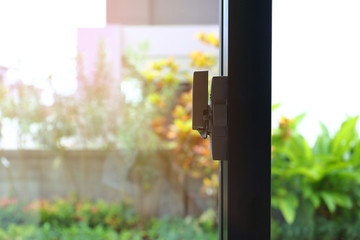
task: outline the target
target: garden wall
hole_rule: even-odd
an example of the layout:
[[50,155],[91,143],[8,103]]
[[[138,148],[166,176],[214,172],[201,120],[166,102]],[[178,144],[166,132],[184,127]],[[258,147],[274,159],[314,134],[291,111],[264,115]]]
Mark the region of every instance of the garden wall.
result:
[[[215,200],[210,200],[201,195],[200,191],[202,184],[201,180],[191,179],[185,175],[172,163],[170,154],[165,152],[159,153],[157,158],[151,159],[146,159],[145,165],[135,157],[131,159],[124,157],[121,151],[71,151],[56,153],[48,151],[26,150],[0,151],[0,198],[14,197],[22,201],[29,202],[39,199],[53,199],[61,197],[75,197],[79,199],[114,201],[129,201],[134,203],[139,213],[146,217],[169,215],[197,215],[206,209],[215,206]],[[151,176],[144,174],[146,168],[150,168]]]

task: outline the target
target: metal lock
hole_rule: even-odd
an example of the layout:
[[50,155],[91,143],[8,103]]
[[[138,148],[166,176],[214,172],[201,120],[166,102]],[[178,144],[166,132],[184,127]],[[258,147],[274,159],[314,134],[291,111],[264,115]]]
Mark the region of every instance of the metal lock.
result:
[[227,77],[221,76],[212,77],[210,92],[210,105],[208,102],[208,71],[195,71],[193,78],[192,105],[192,129],[197,130],[202,138],[206,139],[209,134],[210,140],[211,155],[214,160],[228,160],[227,151],[227,142],[228,128],[227,124],[228,86],[228,81]]

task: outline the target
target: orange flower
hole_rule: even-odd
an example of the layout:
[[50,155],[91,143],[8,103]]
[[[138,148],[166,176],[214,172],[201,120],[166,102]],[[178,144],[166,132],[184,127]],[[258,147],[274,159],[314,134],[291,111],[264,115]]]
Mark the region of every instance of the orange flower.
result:
[[280,120],[280,125],[279,123],[280,128],[285,129],[283,128],[288,128],[291,122],[292,122],[291,119],[286,118],[282,116]]

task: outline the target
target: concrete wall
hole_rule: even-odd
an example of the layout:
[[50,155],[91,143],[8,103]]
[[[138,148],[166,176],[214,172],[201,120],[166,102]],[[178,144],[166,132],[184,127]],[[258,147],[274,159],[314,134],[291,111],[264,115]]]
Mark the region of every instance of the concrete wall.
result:
[[70,196],[76,196],[80,199],[116,201],[130,200],[134,202],[139,214],[148,217],[152,216],[198,214],[210,207],[214,207],[214,200],[207,200],[200,194],[201,180],[188,179],[186,186],[179,181],[179,177],[182,172],[171,162],[171,156],[167,153],[162,153],[146,160],[154,173],[151,177],[144,181],[145,171],[138,159],[125,158],[119,151],[110,152],[100,151],[71,151],[60,154],[44,151],[28,150],[24,151],[0,151],[0,198],[13,197],[25,202],[29,202],[39,199],[53,199]]

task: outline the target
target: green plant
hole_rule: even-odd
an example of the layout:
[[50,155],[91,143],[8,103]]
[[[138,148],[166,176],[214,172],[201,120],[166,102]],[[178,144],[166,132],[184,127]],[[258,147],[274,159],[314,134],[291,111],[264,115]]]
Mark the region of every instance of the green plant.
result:
[[136,230],[125,230],[121,232],[120,232],[119,236],[119,240],[143,240],[143,232],[140,230],[134,229]]
[[197,220],[190,217],[185,218],[187,219],[171,218],[157,219],[153,219],[151,226],[147,233],[150,239],[163,240],[175,240],[192,239],[197,240],[204,239],[213,240],[218,239],[217,231],[211,230],[213,231],[204,231]]
[[11,198],[5,198],[0,200],[0,228],[6,228],[10,225],[15,224],[27,224],[32,222],[31,217],[27,212],[23,211],[24,205],[24,204],[19,203],[17,199]]
[[[137,225],[138,219],[134,208],[130,204],[115,202],[111,203],[107,203],[103,201],[92,202],[88,201],[83,201],[79,202],[72,199],[58,199],[52,202],[45,200],[34,201],[23,208],[25,210],[19,212],[25,213],[37,220],[40,225],[50,224],[52,226],[63,228],[67,228],[78,223],[83,223],[90,227],[102,226],[103,228],[107,228],[119,231],[124,228],[131,228]],[[9,215],[14,214],[12,211]],[[13,221],[10,223],[17,223]]]
[[[320,236],[323,231],[317,224],[323,219],[327,219],[329,224],[344,222],[350,223],[359,216],[355,214],[359,207],[360,193],[359,189],[360,179],[360,144],[356,128],[358,117],[349,117],[343,124],[332,138],[323,123],[320,124],[322,132],[318,137],[314,147],[310,148],[306,140],[295,130],[305,115],[301,114],[293,119],[281,118],[279,128],[273,130],[272,143],[272,201],[273,215],[282,226],[282,233],[285,239],[315,239],[329,239]],[[334,232],[338,228],[332,228]],[[286,224],[281,224],[283,220]]]
[[[12,240],[16,239],[23,240],[89,240],[96,240],[100,239],[109,240],[136,240],[151,239],[155,240],[166,239],[188,239],[201,240],[216,239],[217,235],[215,220],[216,215],[212,209],[205,212],[198,218],[189,217],[185,219],[177,218],[152,219],[143,225],[139,225],[135,213],[134,208],[129,205],[120,203],[107,203],[102,201],[96,202],[76,202],[71,199],[59,199],[53,202],[41,200],[32,203],[26,206],[20,205],[14,201],[9,204],[1,206],[0,213],[4,214],[9,206],[14,207],[7,210],[8,218],[0,218],[0,240]],[[18,217],[15,216],[23,216],[25,219]]]
[[24,240],[97,240],[101,239],[108,240],[116,240],[120,239],[117,233],[113,230],[107,230],[100,226],[94,228],[90,228],[89,226],[82,224],[71,225],[70,227],[66,228],[53,227],[49,224],[45,224],[39,228],[33,225],[11,225],[5,229],[0,229],[0,240],[11,240],[15,239]]

